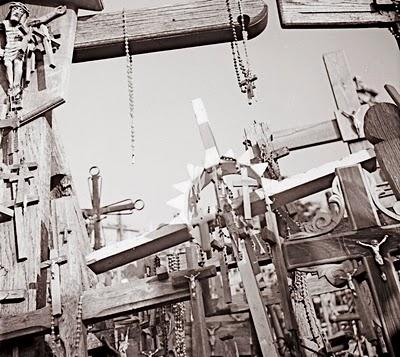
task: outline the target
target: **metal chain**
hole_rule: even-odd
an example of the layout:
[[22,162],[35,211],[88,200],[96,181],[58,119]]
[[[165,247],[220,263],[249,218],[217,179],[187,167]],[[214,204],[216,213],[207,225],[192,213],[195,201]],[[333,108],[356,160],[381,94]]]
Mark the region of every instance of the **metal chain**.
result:
[[307,273],[296,270],[294,274],[294,279],[293,284],[291,288],[291,294],[293,299],[297,302],[303,304],[305,310],[307,321],[309,325],[311,334],[314,341],[320,346],[321,340],[321,331],[315,313],[314,307],[312,303],[312,298],[309,292],[307,282]]
[[239,48],[239,43],[233,16],[230,0],[225,0],[227,10],[228,14],[229,24],[231,28],[233,39],[230,43],[234,68],[238,85],[242,93],[246,93],[248,98],[248,104],[251,105],[254,97],[254,91],[255,87],[254,82],[258,78],[251,73],[250,64],[247,46],[248,35],[244,19],[242,3],[241,0],[238,0],[238,5],[240,24],[242,35],[242,47],[243,47],[246,64],[245,67]]
[[245,26],[244,15],[242,9],[242,0],[238,0],[239,17],[241,20],[242,41],[243,48],[244,50],[247,68],[248,73],[251,73],[249,58],[247,47],[248,34],[247,30]]
[[[175,345],[176,357],[187,357],[186,351],[185,334],[185,304],[181,302],[182,303],[172,304],[172,312],[174,317],[175,327]],[[180,268],[180,263],[179,252],[174,254],[168,255],[168,266],[171,271],[178,271]]]
[[135,107],[134,96],[134,66],[133,55],[130,51],[129,41],[127,27],[127,23],[125,9],[122,10],[123,24],[123,32],[125,48],[126,62],[127,75],[128,87],[129,107],[130,127],[130,134],[131,156],[131,163],[134,164],[136,159],[135,152],[135,124],[134,111]]
[[77,312],[76,321],[76,325],[75,344],[74,343],[75,351],[75,357],[79,357],[78,349],[79,349],[81,335],[82,333],[82,301],[83,299],[82,294],[79,298]]
[[[228,13],[229,24],[231,28],[233,37],[233,41],[230,42],[231,49],[234,67],[237,80],[238,86],[241,87],[241,73],[244,77],[245,76],[246,70],[244,66],[243,61],[241,57],[239,48],[238,43],[238,39],[236,30],[233,18],[232,9],[231,10],[230,0],[226,0],[226,5]],[[239,68],[240,66],[240,70],[239,72]]]

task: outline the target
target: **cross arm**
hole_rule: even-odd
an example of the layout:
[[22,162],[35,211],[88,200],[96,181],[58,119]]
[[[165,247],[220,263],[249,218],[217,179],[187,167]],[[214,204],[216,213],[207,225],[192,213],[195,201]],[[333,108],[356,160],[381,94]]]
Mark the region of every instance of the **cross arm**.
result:
[[15,316],[4,317],[0,319],[0,342],[15,338],[24,336],[29,335],[42,334],[50,331],[51,321],[51,309],[49,305],[47,307]]
[[[197,1],[161,7],[125,11],[127,23],[127,32],[132,54],[138,54],[219,43],[232,41],[232,31],[229,24],[225,0],[201,0]],[[80,17],[78,23],[73,61],[79,62],[116,57],[125,55],[122,17],[122,12],[114,12]],[[250,22],[248,27],[249,39],[258,35],[265,29],[267,23],[267,7],[262,0],[243,0],[243,13],[249,16]],[[233,13],[235,21],[238,15],[237,10]]]
[[282,130],[273,133],[273,144],[277,147],[287,147],[291,151],[328,143],[342,140],[342,136],[336,119],[332,119],[315,124],[310,124],[290,129]]
[[[180,277],[188,273],[188,271],[180,271],[176,272],[171,272],[169,280],[160,281],[155,277],[146,278],[133,281],[127,284],[121,284],[117,286],[107,287],[89,290],[83,294],[82,311],[84,323],[93,323],[93,322],[123,315],[129,313],[151,309],[166,304],[170,304],[190,299],[190,291],[187,283],[187,279]],[[201,270],[203,278],[211,277],[216,275],[216,271],[215,267],[207,267]],[[182,279],[186,279],[186,284],[178,284],[174,287],[173,281],[178,282]]]
[[373,240],[380,240],[386,235],[390,236],[381,248],[382,254],[387,254],[400,248],[400,238],[399,240],[400,229],[400,225],[393,225],[376,228],[372,228],[337,234],[330,234],[319,237],[291,240],[283,242],[283,250],[287,265],[288,270],[302,267],[341,262],[347,259],[353,259],[371,255],[371,250],[358,244],[358,240],[369,243]]
[[300,0],[296,1],[288,0],[278,0],[278,5],[282,26],[295,28],[302,27],[387,27],[396,21],[396,16],[395,11],[374,11],[372,6],[373,0],[332,0],[328,1],[312,0]]
[[180,244],[192,239],[186,224],[177,224],[164,226],[156,230],[142,236],[130,238],[90,253],[86,258],[88,267],[97,274],[101,273],[134,261]]

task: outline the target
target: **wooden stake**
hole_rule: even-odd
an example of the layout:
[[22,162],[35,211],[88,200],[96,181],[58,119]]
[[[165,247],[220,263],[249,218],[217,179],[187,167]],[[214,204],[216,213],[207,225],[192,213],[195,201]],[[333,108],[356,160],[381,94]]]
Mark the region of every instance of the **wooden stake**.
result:
[[[205,316],[202,287],[201,286],[195,275],[189,275],[187,279],[191,279],[189,283],[191,294],[191,301],[193,321],[192,324],[192,349],[193,357],[210,357],[210,348],[208,338],[208,334]],[[198,268],[197,246],[191,244],[186,250],[187,267],[190,269],[194,269]]]

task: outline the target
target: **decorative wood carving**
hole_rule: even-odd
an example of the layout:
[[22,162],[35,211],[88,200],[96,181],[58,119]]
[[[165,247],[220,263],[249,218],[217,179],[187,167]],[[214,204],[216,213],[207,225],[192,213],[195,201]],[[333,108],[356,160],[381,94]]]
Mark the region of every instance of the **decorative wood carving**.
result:
[[328,233],[338,226],[342,219],[344,215],[345,209],[344,199],[341,190],[338,178],[336,176],[332,184],[332,195],[328,198],[328,202],[329,212],[320,211],[313,217],[311,221],[303,223],[301,226],[302,232],[297,233],[290,236],[290,239],[313,237]]

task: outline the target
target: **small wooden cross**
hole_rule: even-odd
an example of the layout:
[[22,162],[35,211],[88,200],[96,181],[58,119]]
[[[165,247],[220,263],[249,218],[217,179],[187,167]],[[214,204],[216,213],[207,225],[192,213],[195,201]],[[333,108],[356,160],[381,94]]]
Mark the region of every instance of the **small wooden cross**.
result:
[[62,313],[61,290],[60,283],[60,265],[61,265],[67,262],[66,256],[59,256],[57,247],[50,250],[50,259],[41,263],[41,269],[50,268],[51,279],[50,280],[51,302],[52,308],[52,316],[60,316]]
[[11,206],[14,211],[14,224],[17,243],[18,260],[27,260],[29,251],[28,248],[29,246],[27,240],[25,229],[25,218],[24,218],[28,204],[33,204],[38,202],[38,199],[36,195],[29,192],[30,191],[27,187],[27,182],[30,187],[30,180],[35,177],[31,171],[37,168],[37,164],[32,162],[27,162],[23,159],[21,159],[19,164],[15,164],[10,167],[11,173],[5,180],[12,184],[15,183],[15,186],[13,190],[13,202]]

